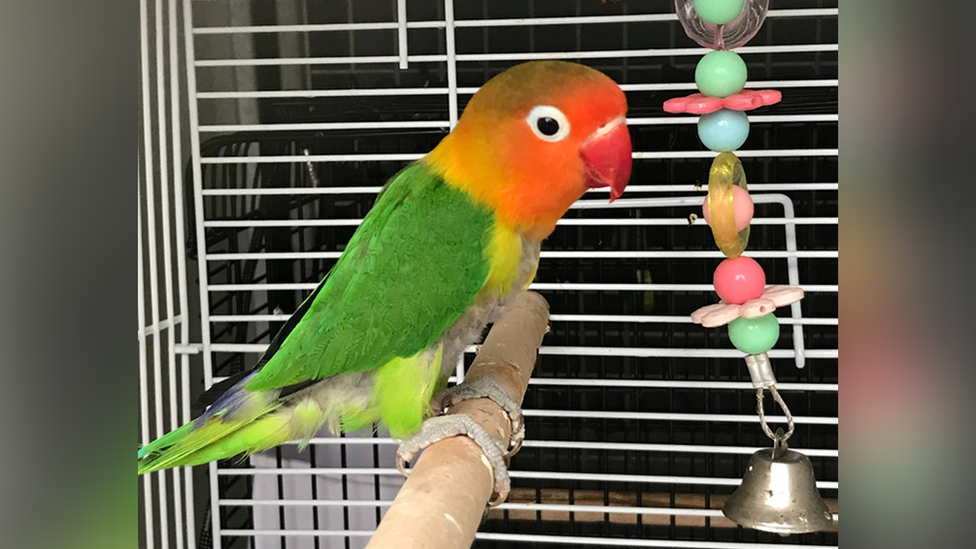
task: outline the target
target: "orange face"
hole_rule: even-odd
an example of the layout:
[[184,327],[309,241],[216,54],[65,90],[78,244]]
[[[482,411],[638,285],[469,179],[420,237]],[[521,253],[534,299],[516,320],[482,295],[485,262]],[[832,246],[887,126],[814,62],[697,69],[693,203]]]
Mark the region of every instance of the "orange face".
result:
[[600,72],[581,65],[558,61],[542,61],[522,64],[509,69],[487,82],[471,100],[457,126],[425,160],[444,175],[447,181],[464,189],[494,210],[500,219],[539,239],[548,235],[573,202],[579,199],[587,188],[609,186],[612,201],[621,195],[629,178],[631,167],[631,143],[625,122],[626,98],[618,85]]

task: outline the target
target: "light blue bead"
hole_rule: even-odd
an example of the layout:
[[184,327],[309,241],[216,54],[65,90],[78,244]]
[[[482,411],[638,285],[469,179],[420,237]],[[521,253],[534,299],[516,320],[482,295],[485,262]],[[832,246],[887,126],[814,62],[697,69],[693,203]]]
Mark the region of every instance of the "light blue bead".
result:
[[734,151],[740,148],[745,142],[749,134],[749,121],[747,115],[741,111],[724,109],[701,116],[698,123],[698,132],[701,142],[712,151],[719,152]]

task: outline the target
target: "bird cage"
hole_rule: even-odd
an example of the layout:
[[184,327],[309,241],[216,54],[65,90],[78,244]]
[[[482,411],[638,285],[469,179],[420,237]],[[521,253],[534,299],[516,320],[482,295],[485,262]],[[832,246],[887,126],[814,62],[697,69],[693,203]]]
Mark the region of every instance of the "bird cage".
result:
[[[524,402],[527,438],[511,464],[512,493],[480,526],[474,547],[665,547],[739,549],[759,544],[837,546],[837,530],[787,537],[738,527],[722,515],[721,505],[739,483],[752,452],[769,444],[759,427],[750,376],[724,330],[710,330],[691,322],[690,312],[715,301],[711,274],[722,258],[700,213],[714,153],[701,146],[694,116],[666,114],[663,102],[695,91],[695,64],[706,51],[685,34],[670,0],[475,1],[433,0],[141,0],[142,138],[140,145],[140,442],[147,442],[193,417],[196,397],[208,386],[252,366],[286,320],[329,270],[390,175],[431,149],[453,126],[474,92],[489,78],[519,61],[560,58],[592,66],[619,82],[627,96],[635,162],[625,199],[606,205],[606,190],[595,190],[567,214],[544,245],[534,288],[550,302],[551,320]],[[739,52],[749,68],[748,87],[781,89],[782,101],[750,115],[751,135],[739,152],[756,203],[749,250],[763,266],[769,283],[799,286],[806,292],[801,306],[778,312],[783,334],[770,355],[797,426],[791,443],[812,460],[821,494],[836,515],[838,490],[838,10],[836,0],[771,0],[765,24]],[[324,548],[365,546],[403,481],[394,464],[396,444],[383,430],[334,436],[323,430],[303,452],[293,443],[240,460],[153,473],[140,479],[141,546],[150,549]],[[453,379],[460,381],[475,355],[471,349]]]

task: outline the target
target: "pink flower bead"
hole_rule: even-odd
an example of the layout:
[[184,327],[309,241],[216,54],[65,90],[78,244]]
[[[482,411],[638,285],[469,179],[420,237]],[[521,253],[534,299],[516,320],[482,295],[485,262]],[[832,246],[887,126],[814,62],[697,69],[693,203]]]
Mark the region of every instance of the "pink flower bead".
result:
[[725,98],[712,97],[697,93],[688,96],[675,98],[665,101],[663,105],[664,111],[670,113],[708,114],[725,108],[742,111],[748,111],[780,102],[783,94],[777,90],[744,90],[736,94],[731,95]]
[[721,262],[714,272],[713,283],[719,298],[726,303],[739,305],[762,296],[766,283],[765,274],[761,266],[754,260],[745,256],[741,256],[734,259],[727,259]]
[[[733,196],[733,202],[736,230],[741,231],[745,229],[750,224],[754,214],[754,204],[747,190],[734,185],[732,192]],[[703,204],[703,215],[706,223],[710,223],[709,201],[707,195]]]

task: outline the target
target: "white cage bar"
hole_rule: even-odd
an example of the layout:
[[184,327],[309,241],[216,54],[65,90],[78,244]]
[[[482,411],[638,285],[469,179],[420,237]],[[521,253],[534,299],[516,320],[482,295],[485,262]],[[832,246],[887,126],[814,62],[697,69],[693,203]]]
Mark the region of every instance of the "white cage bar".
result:
[[[181,251],[185,227],[181,170],[184,133],[180,120],[182,115],[180,92],[184,87],[186,59],[180,56],[177,0],[140,0],[140,69],[141,115],[138,186],[139,190],[138,267],[140,375],[140,443],[146,443],[190,419],[190,358],[179,350],[192,343],[187,319],[189,298],[186,257]],[[197,528],[194,515],[193,478],[189,471],[180,468],[143,477],[140,482],[143,532],[140,541],[147,548],[195,549]]]

